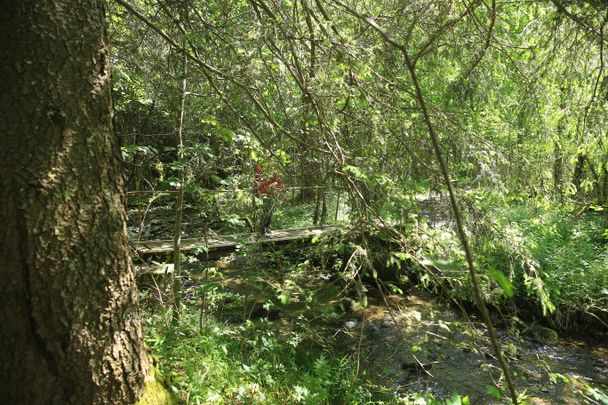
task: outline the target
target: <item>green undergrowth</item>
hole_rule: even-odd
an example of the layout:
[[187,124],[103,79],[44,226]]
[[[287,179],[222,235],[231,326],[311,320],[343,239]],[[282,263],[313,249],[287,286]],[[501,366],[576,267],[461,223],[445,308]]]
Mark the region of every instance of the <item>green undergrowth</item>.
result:
[[[171,389],[188,404],[211,404],[356,403],[365,402],[371,395],[365,380],[361,379],[351,353],[334,349],[335,326],[339,315],[331,310],[330,298],[318,298],[316,292],[323,284],[324,273],[314,271],[300,260],[296,250],[261,251],[255,246],[242,247],[228,268],[212,268],[207,275],[189,275],[185,283],[183,308],[178,322],[171,322],[172,312],[153,298],[155,293],[143,291],[141,299],[145,313],[145,328],[146,342],[158,357],[162,373],[168,376]],[[206,311],[204,319],[200,319],[199,306],[205,297]]]
[[[461,195],[464,219],[475,258],[475,263],[484,301],[496,307],[507,310],[512,315],[523,315],[513,309],[520,306],[527,317],[544,318],[556,328],[572,332],[582,326],[608,326],[608,246],[606,236],[606,221],[603,212],[581,211],[579,207],[561,205],[553,201],[509,197],[476,189]],[[452,227],[431,227],[425,218],[419,218],[404,234],[399,246],[391,245],[386,237],[379,236],[390,249],[383,253],[387,265],[397,264],[402,274],[434,292],[464,301],[475,302],[462,247]]]
[[166,315],[160,315],[150,320],[147,332],[147,342],[159,357],[163,374],[168,375],[171,389],[187,402],[192,404],[209,403],[303,403],[356,402],[353,398],[365,398],[367,394],[362,386],[353,383],[354,365],[348,358],[333,354],[325,348],[313,346],[301,332],[277,332],[268,320],[247,321],[239,325],[220,324],[209,318],[201,331],[198,327],[198,316],[196,312],[185,310],[177,326],[165,323]]
[[[243,247],[226,268],[212,267],[207,274],[195,268],[204,264],[188,260],[188,274],[184,276],[184,299],[179,322],[172,321],[172,311],[166,304],[169,290],[161,280],[150,288],[142,288],[140,294],[146,342],[158,359],[159,369],[171,391],[186,404],[346,404],[387,403],[385,397],[378,398],[379,392],[385,392],[387,387],[378,387],[358,362],[357,346],[346,347],[344,338],[338,338],[344,320],[353,315],[338,301],[344,294],[344,284],[331,276],[331,263],[338,264],[335,254],[337,246],[318,242],[314,247],[280,249],[275,251],[263,251],[254,246]],[[407,393],[391,399],[390,403],[443,404],[426,394]],[[204,297],[206,307],[205,318],[201,321],[199,309]],[[158,294],[166,297],[159,301]]]
[[[545,314],[555,312],[554,318],[560,327],[567,329],[578,326],[573,317],[578,312],[591,313],[596,315],[608,312],[608,247],[604,233],[605,227],[604,217],[601,213],[589,212],[581,212],[572,207],[558,205],[544,201],[524,202],[512,201],[491,208],[489,213],[500,232],[495,235],[503,240],[490,242],[487,246],[481,245],[488,264],[497,268],[509,275],[521,294],[535,296]],[[524,277],[526,273],[535,272],[542,281],[531,282]],[[541,286],[546,292],[546,303],[539,290]]]
[[[313,214],[315,210],[315,202],[310,202],[306,203],[292,202],[288,201],[284,198],[280,200],[274,215],[272,229],[283,229],[309,227],[313,225]],[[348,220],[348,215],[349,208],[347,204],[347,200],[344,195],[339,197],[334,193],[328,193],[325,197],[325,217],[322,222],[319,214],[318,222],[328,225],[343,223]]]
[[239,325],[221,324],[209,319],[203,329],[198,329],[198,313],[185,309],[178,324],[171,323],[169,312],[147,317],[146,341],[160,361],[160,371],[165,376],[166,384],[182,403],[193,404],[381,404],[392,403],[425,405],[468,404],[468,399],[455,394],[445,401],[436,400],[431,394],[412,393],[398,396],[389,401],[374,399],[374,386],[357,376],[358,371],[356,361],[347,355],[336,353],[330,344],[321,345],[310,340],[317,339],[322,331],[279,333],[269,320],[248,321]]
[[550,201],[507,197],[478,191],[469,193],[464,197],[467,216],[467,223],[471,231],[478,269],[485,286],[485,297],[489,302],[499,304],[523,304],[541,316],[546,317],[562,330],[572,330],[581,326],[580,314],[592,314],[589,319],[605,316],[608,306],[608,252],[605,235],[605,220],[601,213],[585,212]]

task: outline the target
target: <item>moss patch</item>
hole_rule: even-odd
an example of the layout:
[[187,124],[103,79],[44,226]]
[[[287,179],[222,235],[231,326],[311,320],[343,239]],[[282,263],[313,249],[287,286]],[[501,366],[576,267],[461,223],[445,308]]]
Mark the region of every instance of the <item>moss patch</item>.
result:
[[180,403],[176,399],[162,384],[162,378],[158,369],[154,365],[153,359],[148,355],[148,362],[150,366],[149,374],[146,378],[144,389],[140,398],[134,405],[172,405]]

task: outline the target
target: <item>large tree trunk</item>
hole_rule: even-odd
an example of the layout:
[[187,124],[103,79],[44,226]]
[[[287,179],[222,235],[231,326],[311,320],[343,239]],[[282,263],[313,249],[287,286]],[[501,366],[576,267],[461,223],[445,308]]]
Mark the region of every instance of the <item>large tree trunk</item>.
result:
[[0,18],[0,259],[0,404],[132,404],[140,393],[147,367],[143,351],[141,330],[136,309],[136,286],[129,258],[125,224],[124,189],[120,169],[120,151],[113,131],[108,50],[102,0],[69,1],[2,0]]

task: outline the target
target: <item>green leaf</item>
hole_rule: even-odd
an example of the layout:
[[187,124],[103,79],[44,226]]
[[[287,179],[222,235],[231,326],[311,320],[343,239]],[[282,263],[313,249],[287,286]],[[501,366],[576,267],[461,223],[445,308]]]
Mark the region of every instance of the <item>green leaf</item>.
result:
[[604,405],[608,405],[608,395],[600,389],[591,387],[587,387],[587,395],[592,397],[594,399],[600,403]]
[[235,138],[236,134],[231,130],[227,128],[223,127],[221,127],[217,129],[218,136],[219,135],[226,141],[231,141]]
[[549,372],[548,374],[549,378],[550,381],[555,384],[559,382],[568,383],[570,382],[570,379],[562,374],[558,373]]
[[437,268],[441,270],[455,270],[459,268],[460,268],[460,266],[452,262],[447,261],[438,259],[426,259],[421,262],[422,265],[427,266],[432,266]]
[[367,180],[368,178],[367,174],[366,174],[358,167],[350,165],[347,165],[343,167],[343,171],[346,173],[350,173],[351,174],[356,178],[363,180]]
[[446,400],[445,404],[448,405],[463,405],[462,397],[459,395],[455,393],[454,392],[451,397]]
[[200,254],[207,253],[208,251],[208,247],[204,246],[200,246],[202,247],[198,247],[192,251],[195,254]]
[[492,279],[497,282],[504,292],[505,296],[510,297],[513,295],[513,285],[509,279],[505,275],[502,271],[494,268],[489,269],[489,274]]
[[398,259],[404,261],[411,259],[412,257],[409,253],[399,252],[392,252],[393,255]]
[[501,394],[500,390],[496,387],[492,385],[486,385],[485,388],[485,392],[493,397],[497,399],[500,399],[502,395]]

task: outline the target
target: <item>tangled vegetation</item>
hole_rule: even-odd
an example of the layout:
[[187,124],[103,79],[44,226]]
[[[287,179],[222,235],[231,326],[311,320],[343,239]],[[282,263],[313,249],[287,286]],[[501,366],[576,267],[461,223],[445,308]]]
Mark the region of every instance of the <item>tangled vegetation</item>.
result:
[[[181,1],[115,0],[110,7],[116,128],[121,139],[130,211],[129,231],[135,241],[173,238],[173,252],[179,252],[182,237],[199,237],[206,245],[197,255],[154,258],[173,263],[172,281],[160,287],[154,277],[144,295],[148,343],[158,354],[172,385],[188,403],[362,403],[379,400],[372,381],[363,375],[356,357],[336,349],[336,339],[326,329],[354,307],[366,308],[371,290],[400,295],[415,285],[442,297],[467,313],[477,304],[502,374],[496,383],[499,400],[526,401],[516,393],[486,307],[495,322],[514,335],[529,333],[537,323],[565,335],[583,331],[603,334],[608,327],[608,81],[605,74],[608,9],[602,1],[438,1],[238,0],[205,2]],[[233,259],[245,278],[252,272],[255,282],[272,289],[261,302],[248,302],[254,292],[232,291],[209,255],[208,240],[230,234],[239,241]],[[268,256],[267,246],[250,245],[249,238],[273,212],[272,229],[331,227],[301,251]],[[261,167],[280,180],[282,188],[272,195],[272,209],[256,183]],[[296,302],[307,308],[286,326],[277,328],[275,316]],[[318,290],[324,284],[339,286],[324,304],[315,300],[306,271]],[[408,392],[391,400],[434,403],[433,395]],[[457,394],[439,398],[448,403],[465,403],[469,398]],[[607,401],[601,389],[590,403]],[[578,388],[586,399],[593,388]]]

